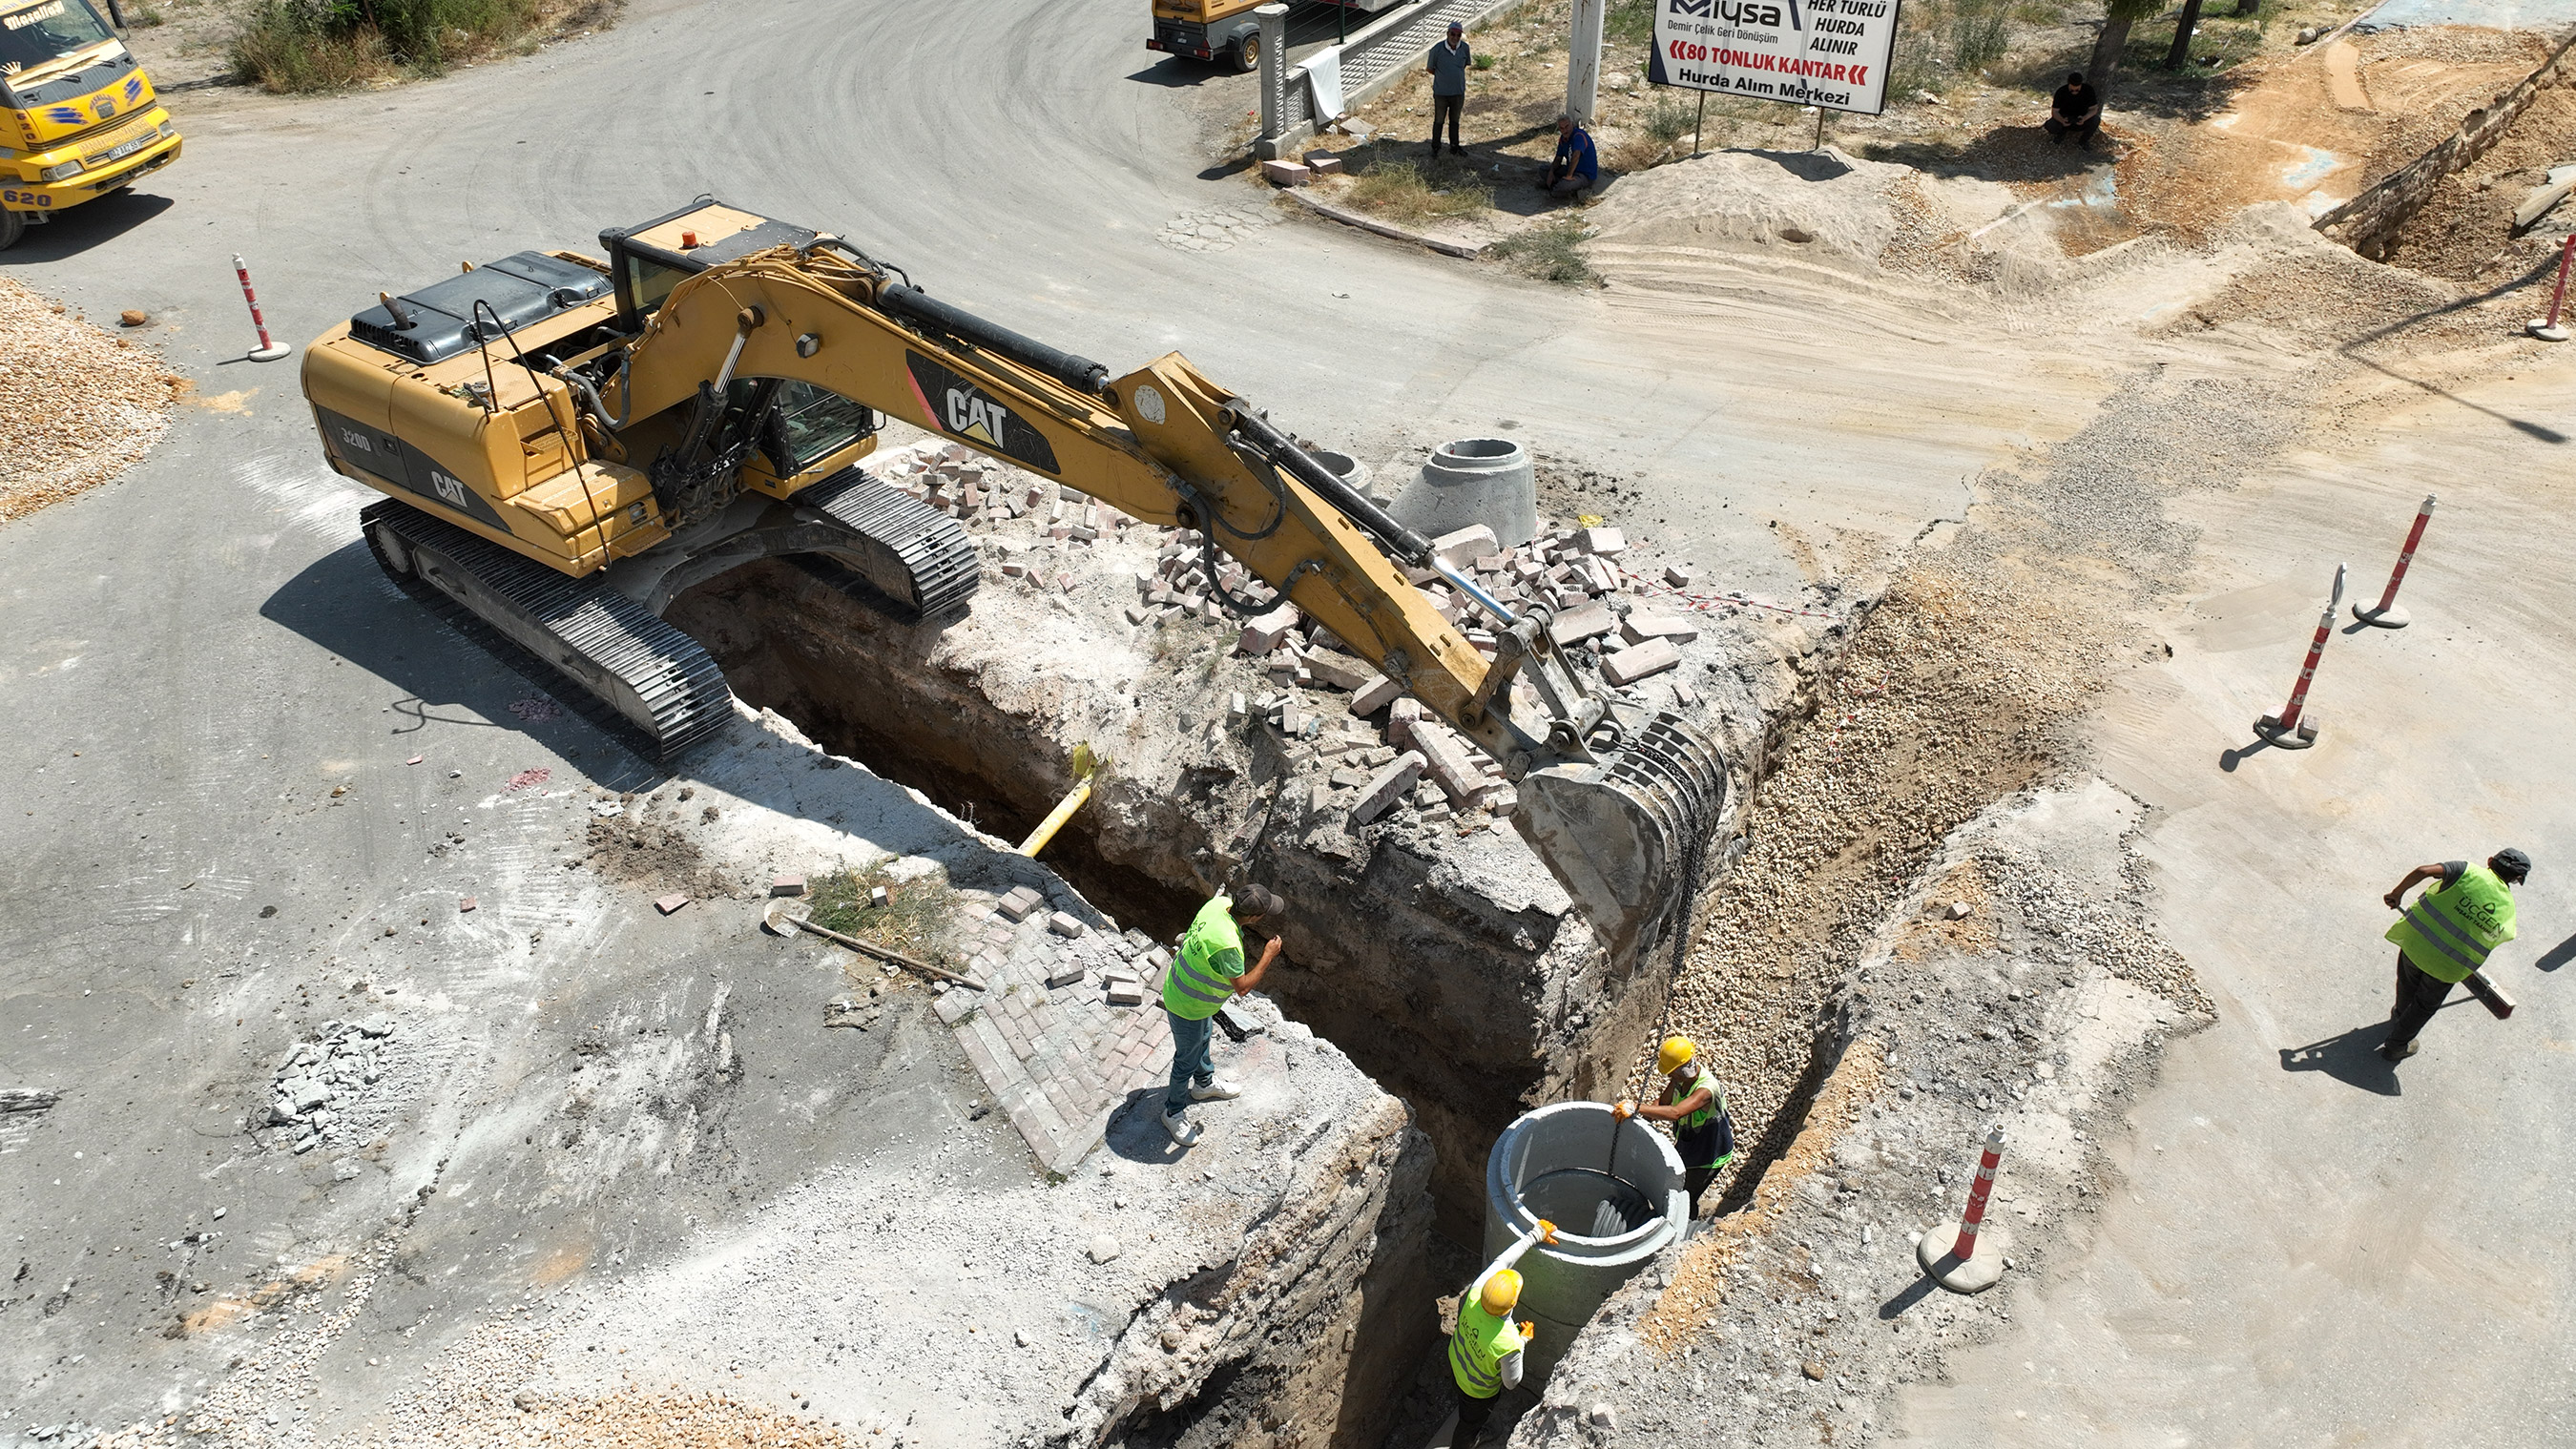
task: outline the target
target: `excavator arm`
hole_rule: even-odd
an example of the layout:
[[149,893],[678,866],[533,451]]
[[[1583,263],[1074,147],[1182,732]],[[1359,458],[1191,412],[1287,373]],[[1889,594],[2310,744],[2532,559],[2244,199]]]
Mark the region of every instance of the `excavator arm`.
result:
[[[1516,616],[1309,455],[1254,407],[1171,353],[1124,377],[932,299],[844,243],[827,237],[720,261],[677,282],[627,349],[627,363],[606,389],[618,415],[648,416],[695,402],[700,413],[722,406],[735,377],[784,378],[817,386],[1071,487],[1146,521],[1197,530],[1492,755],[1518,787],[1514,822],[1615,952],[1633,951],[1660,923],[1722,806],[1726,777],[1716,749],[1674,715],[1624,711],[1586,688],[1555,649],[1540,609]],[[1489,662],[1410,580],[1403,565],[1434,571],[1492,617],[1498,654]],[[691,477],[688,457],[657,462],[656,488]]]

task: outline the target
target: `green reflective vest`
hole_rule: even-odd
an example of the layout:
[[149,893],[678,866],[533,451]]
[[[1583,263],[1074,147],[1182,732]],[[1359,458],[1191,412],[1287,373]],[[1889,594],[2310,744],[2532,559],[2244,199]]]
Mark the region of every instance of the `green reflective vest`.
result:
[[1663,1106],[1676,1105],[1704,1087],[1710,1092],[1710,1105],[1674,1120],[1675,1145],[1687,1169],[1717,1168],[1732,1158],[1731,1148],[1715,1125],[1726,1113],[1725,1098],[1715,1079],[1694,1062],[1692,1082],[1687,1090],[1675,1091],[1668,1086]]
[[[1180,953],[1167,972],[1162,993],[1163,1004],[1173,1015],[1192,1020],[1210,1018],[1233,998],[1231,982],[1244,971],[1241,930],[1230,915],[1231,898],[1221,894],[1210,899],[1197,914],[1183,938]],[[1233,954],[1233,969],[1229,972],[1215,960],[1230,950]]]
[[2488,954],[2517,935],[2515,904],[2503,881],[2484,865],[2470,865],[2455,884],[2426,891],[2405,906],[2400,920],[2386,932],[2386,939],[2399,945],[2406,959],[2424,973],[2446,983],[2457,983],[2481,967]]
[[1524,1346],[1525,1340],[1508,1316],[1496,1316],[1486,1311],[1472,1289],[1460,1305],[1456,1329],[1450,1340],[1449,1360],[1457,1386],[1468,1396],[1481,1399],[1494,1397],[1502,1390],[1501,1360]]

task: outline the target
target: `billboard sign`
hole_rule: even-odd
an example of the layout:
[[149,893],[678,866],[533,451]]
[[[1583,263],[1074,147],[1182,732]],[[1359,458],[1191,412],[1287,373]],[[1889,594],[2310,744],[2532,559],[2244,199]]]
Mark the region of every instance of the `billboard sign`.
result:
[[1888,65],[1897,33],[1899,0],[1654,0],[1658,6],[1649,74],[1651,83],[1875,116],[1885,109]]

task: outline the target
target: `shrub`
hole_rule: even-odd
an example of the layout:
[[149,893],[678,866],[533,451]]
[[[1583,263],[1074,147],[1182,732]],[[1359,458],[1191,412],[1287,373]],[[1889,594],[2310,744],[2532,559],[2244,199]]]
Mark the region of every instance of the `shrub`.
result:
[[1521,274],[1543,281],[1562,283],[1588,283],[1598,279],[1579,249],[1586,230],[1578,220],[1564,223],[1536,225],[1489,245],[1486,252]]
[[472,58],[526,33],[539,19],[539,0],[259,0],[239,20],[231,45],[235,67],[275,93],[339,90],[397,69],[432,74],[453,62]]

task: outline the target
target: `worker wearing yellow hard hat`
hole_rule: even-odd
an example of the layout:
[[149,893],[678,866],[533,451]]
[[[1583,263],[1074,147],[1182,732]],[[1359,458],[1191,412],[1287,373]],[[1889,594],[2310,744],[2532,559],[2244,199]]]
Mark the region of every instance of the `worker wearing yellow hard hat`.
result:
[[1700,1197],[1735,1152],[1734,1132],[1723,1091],[1698,1060],[1698,1046],[1689,1038],[1676,1035],[1663,1040],[1657,1055],[1657,1071],[1665,1076],[1665,1089],[1659,1104],[1640,1107],[1631,1102],[1618,1103],[1617,1114],[1673,1124],[1675,1142],[1685,1170],[1685,1187],[1694,1217],[1701,1211]]
[[1503,1389],[1519,1386],[1523,1376],[1523,1350],[1534,1335],[1534,1324],[1511,1319],[1522,1293],[1522,1275],[1511,1266],[1536,1243],[1556,1240],[1553,1225],[1542,1220],[1491,1265],[1462,1293],[1448,1353],[1457,1399],[1457,1419],[1452,1449],[1474,1449]]

